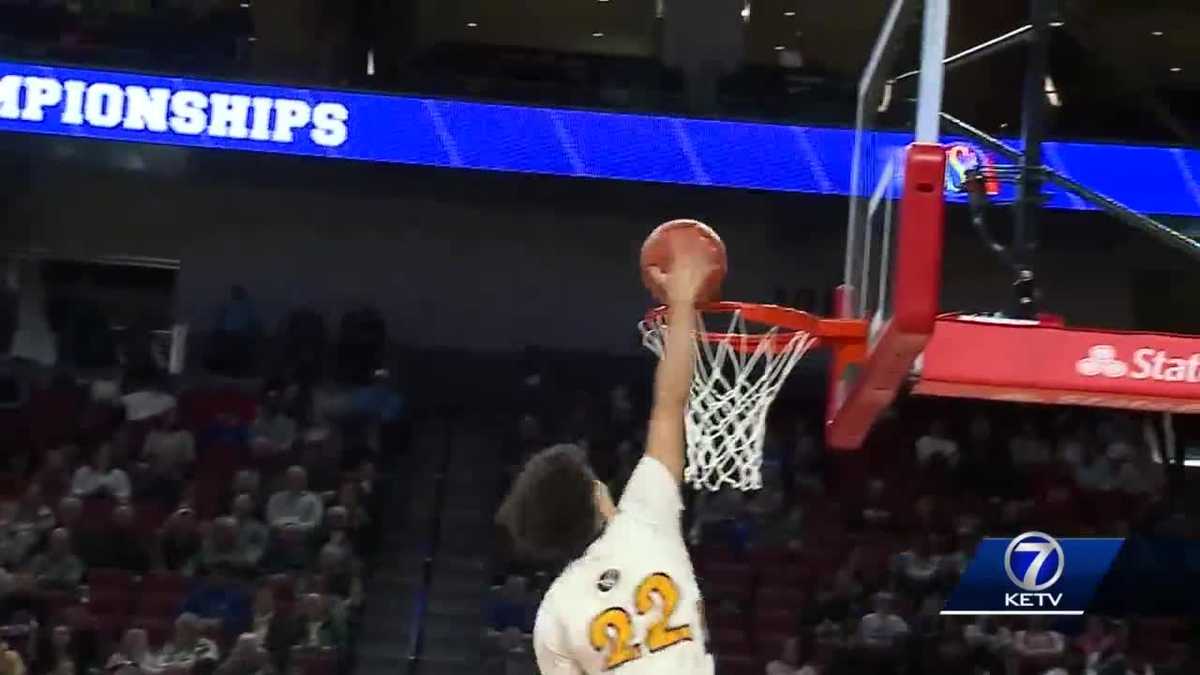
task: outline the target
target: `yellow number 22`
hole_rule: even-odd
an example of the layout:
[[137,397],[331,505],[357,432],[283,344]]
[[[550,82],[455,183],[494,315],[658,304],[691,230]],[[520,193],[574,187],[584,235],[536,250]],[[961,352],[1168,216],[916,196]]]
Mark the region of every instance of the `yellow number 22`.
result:
[[[634,604],[639,615],[644,615],[655,607],[654,595],[658,596],[662,605],[662,617],[649,627],[644,641],[652,654],[680,642],[693,639],[693,631],[688,624],[676,627],[668,626],[669,620],[676,608],[679,598],[679,588],[669,576],[663,573],[656,573],[644,578],[635,591]],[[630,644],[633,637],[632,617],[625,609],[616,607],[607,609],[595,617],[590,624],[590,642],[597,651],[610,650],[603,670],[612,670],[643,655],[640,644]]]

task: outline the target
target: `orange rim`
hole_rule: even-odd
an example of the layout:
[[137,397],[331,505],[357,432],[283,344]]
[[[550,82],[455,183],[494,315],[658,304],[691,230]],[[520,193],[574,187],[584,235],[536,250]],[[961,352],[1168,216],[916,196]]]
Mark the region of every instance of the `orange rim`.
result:
[[[799,332],[806,332],[821,341],[827,341],[845,346],[865,344],[867,333],[867,322],[863,320],[822,318],[801,310],[777,305],[726,301],[696,305],[696,311],[702,314],[728,314],[739,312],[746,321],[783,329],[769,335],[699,331],[697,337],[709,343],[735,343],[739,351],[754,351],[760,343],[767,342],[773,351],[785,348]],[[646,321],[657,323],[664,318],[668,308],[664,305],[650,309],[645,316]]]

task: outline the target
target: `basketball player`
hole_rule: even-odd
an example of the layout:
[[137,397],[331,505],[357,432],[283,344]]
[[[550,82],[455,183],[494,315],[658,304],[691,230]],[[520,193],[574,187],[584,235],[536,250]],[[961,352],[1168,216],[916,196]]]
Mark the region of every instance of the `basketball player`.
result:
[[706,647],[702,602],[682,533],[681,514],[683,507],[680,484],[684,467],[684,418],[694,365],[692,344],[697,294],[713,267],[701,238],[672,237],[670,271],[650,267],[650,278],[664,290],[669,308],[666,344],[657,372],[645,454],[630,477],[619,506],[615,506],[606,486],[595,478],[580,447],[559,444],[542,451],[528,460],[500,509],[497,520],[509,530],[519,550],[542,560],[567,562],[566,567],[548,589],[538,612],[532,641],[541,675],[594,675],[616,670],[629,675],[712,675],[715,667]]

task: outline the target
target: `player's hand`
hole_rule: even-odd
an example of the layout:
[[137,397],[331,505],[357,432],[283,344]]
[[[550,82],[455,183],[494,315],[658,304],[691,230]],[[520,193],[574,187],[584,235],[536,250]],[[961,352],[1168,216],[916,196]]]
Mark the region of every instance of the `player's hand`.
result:
[[709,242],[701,237],[678,236],[670,238],[670,271],[665,271],[657,266],[650,266],[649,272],[652,279],[665,293],[668,305],[694,305],[701,289],[715,268]]

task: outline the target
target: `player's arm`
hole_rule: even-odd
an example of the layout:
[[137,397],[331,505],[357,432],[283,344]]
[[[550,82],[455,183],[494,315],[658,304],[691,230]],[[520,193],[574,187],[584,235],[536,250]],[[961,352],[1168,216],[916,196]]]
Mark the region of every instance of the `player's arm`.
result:
[[648,426],[646,454],[662,463],[678,483],[682,479],[685,460],[684,449],[684,417],[689,396],[695,361],[693,332],[696,320],[695,306],[699,290],[713,268],[704,241],[698,237],[673,237],[671,241],[671,269],[667,271],[657,268],[650,268],[651,277],[666,293],[668,305],[666,334],[662,356],[656,370],[652,409]]

